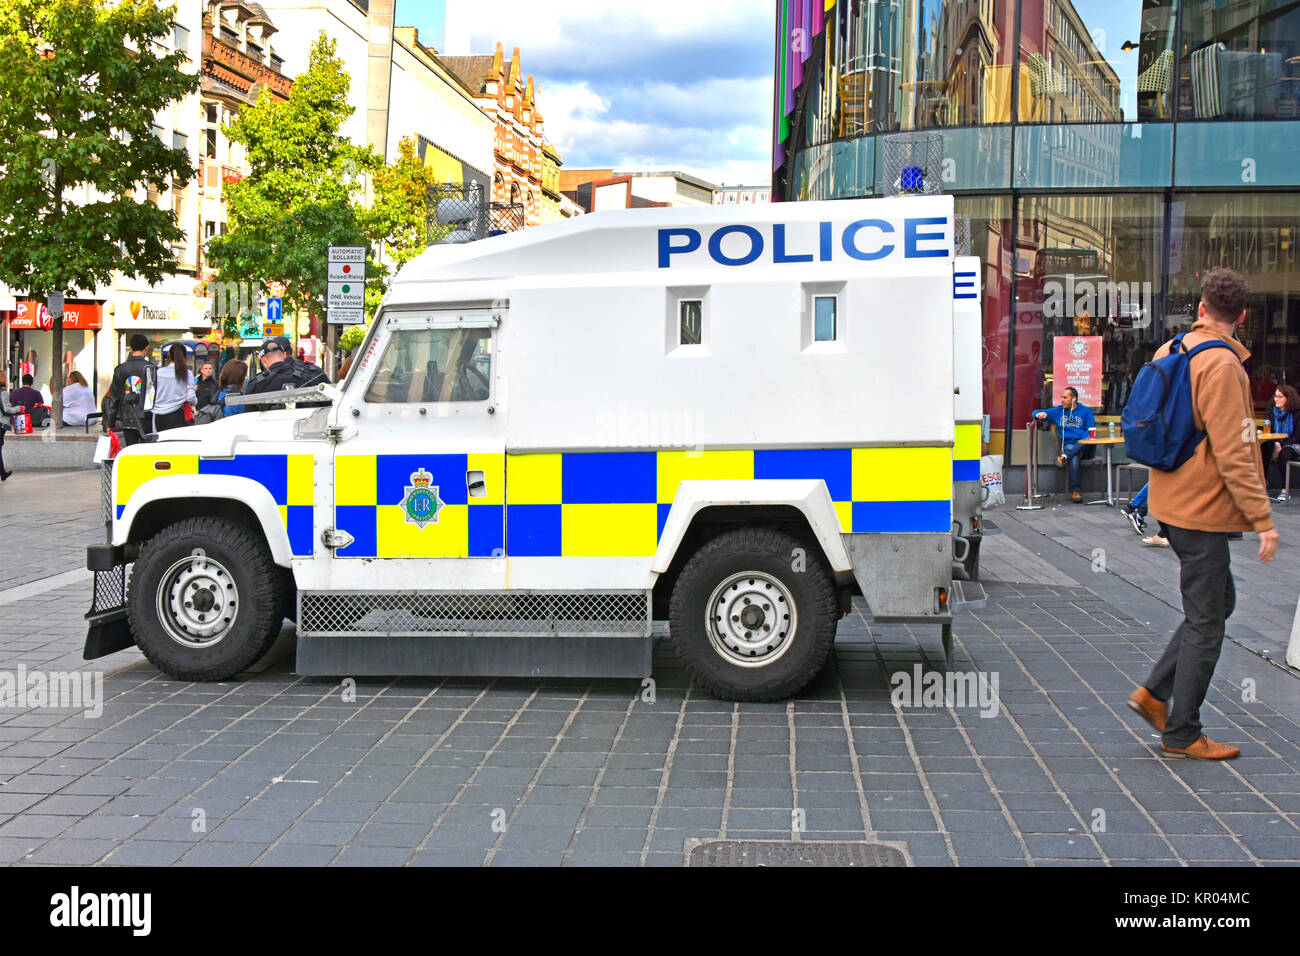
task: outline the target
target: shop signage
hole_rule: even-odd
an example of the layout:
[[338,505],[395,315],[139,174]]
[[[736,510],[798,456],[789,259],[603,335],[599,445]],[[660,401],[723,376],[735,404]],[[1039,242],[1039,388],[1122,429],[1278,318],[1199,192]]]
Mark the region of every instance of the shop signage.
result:
[[1102,336],[1071,336],[1057,335],[1053,341],[1053,384],[1057,397],[1066,386],[1076,388],[1081,405],[1097,408],[1102,405]]
[[[53,319],[45,304],[32,301],[18,301],[16,305],[15,316],[9,323],[11,330],[53,330]],[[102,307],[98,304],[69,303],[64,305],[62,325],[65,330],[96,330],[102,328]]]
[[210,301],[188,296],[161,296],[155,299],[119,298],[116,302],[115,326],[120,331],[138,328],[150,329],[163,328],[181,331],[202,327],[210,327],[211,321],[209,315]]

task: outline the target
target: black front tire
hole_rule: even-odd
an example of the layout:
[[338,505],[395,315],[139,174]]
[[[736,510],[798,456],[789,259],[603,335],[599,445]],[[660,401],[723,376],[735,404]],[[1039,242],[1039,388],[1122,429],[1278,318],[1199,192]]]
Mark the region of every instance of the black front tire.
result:
[[[777,529],[754,527],[725,532],[707,543],[689,559],[675,583],[670,600],[670,632],[675,653],[699,686],[723,700],[770,701],[790,697],[811,682],[822,668],[833,645],[839,615],[833,578],[817,547]],[[777,594],[778,611],[787,603],[793,607],[793,632],[781,637],[777,623],[772,647],[756,646],[747,660],[744,653],[727,652],[722,623],[710,630],[710,622],[724,620],[710,605],[724,585],[730,590]],[[757,615],[755,633],[764,629],[764,623],[778,618]]]
[[[182,520],[163,529],[143,546],[131,572],[127,602],[129,623],[137,646],[158,669],[176,679],[195,681],[225,681],[248,669],[262,657],[280,633],[284,606],[281,571],[273,562],[265,542],[246,527],[224,519],[205,517]],[[218,641],[182,640],[171,632],[187,633],[180,617],[171,611],[178,575],[188,574],[193,567],[209,567],[185,563],[199,550],[221,571],[196,579],[202,583],[219,582],[230,607],[229,620]],[[167,614],[168,625],[160,618]]]

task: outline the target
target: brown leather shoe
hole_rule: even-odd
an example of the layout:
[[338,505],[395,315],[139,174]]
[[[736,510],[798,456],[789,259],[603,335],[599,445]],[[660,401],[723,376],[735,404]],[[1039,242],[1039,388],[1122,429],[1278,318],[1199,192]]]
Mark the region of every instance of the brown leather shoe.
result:
[[1240,749],[1235,746],[1222,744],[1215,742],[1203,734],[1199,739],[1187,748],[1170,748],[1162,743],[1162,757],[1169,759],[1175,759],[1190,757],[1199,759],[1216,760],[1232,759],[1239,755]]
[[1166,726],[1168,710],[1168,703],[1155,698],[1144,686],[1139,686],[1129,698],[1128,705],[1148,722],[1155,730],[1163,732]]

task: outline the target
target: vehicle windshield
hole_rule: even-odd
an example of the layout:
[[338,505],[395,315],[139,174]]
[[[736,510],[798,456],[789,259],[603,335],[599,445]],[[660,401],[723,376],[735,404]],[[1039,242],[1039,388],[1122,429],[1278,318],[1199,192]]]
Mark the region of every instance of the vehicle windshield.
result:
[[396,329],[384,350],[377,370],[365,394],[367,403],[469,402],[486,401],[490,395],[492,330],[487,328]]

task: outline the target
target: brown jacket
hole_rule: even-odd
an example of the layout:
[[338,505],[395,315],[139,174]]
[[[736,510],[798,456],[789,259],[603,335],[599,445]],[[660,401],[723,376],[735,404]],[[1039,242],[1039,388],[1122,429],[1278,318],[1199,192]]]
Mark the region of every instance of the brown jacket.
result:
[[[1208,349],[1191,360],[1191,376],[1194,424],[1208,435],[1198,446],[1192,458],[1173,472],[1150,471],[1150,514],[1176,528],[1214,532],[1263,531],[1273,528],[1259,446],[1255,437],[1255,423],[1248,378],[1241,363],[1251,354],[1238,340],[1220,335],[1208,322],[1197,321],[1182,343],[1188,349],[1216,337],[1226,340],[1235,354],[1221,348]],[[1155,359],[1169,355],[1168,342],[1155,353]]]

